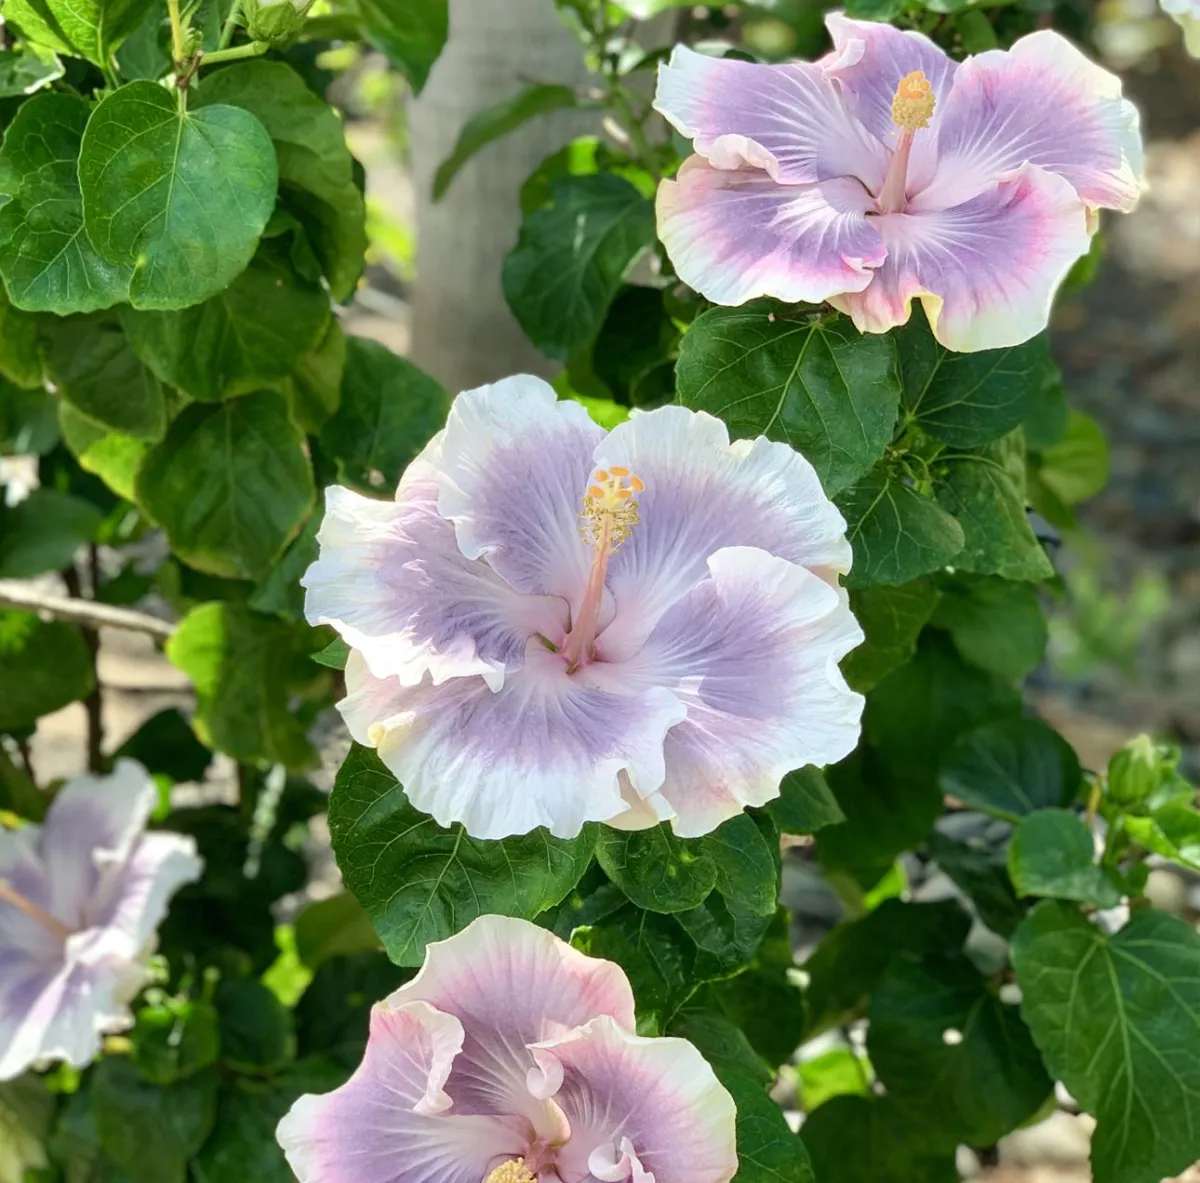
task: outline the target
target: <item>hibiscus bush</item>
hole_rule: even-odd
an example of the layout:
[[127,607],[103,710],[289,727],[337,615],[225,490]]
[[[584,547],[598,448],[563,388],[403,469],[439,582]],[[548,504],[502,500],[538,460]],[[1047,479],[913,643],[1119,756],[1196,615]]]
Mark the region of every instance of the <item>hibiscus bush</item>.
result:
[[[553,374],[453,393],[401,357],[340,327],[367,251],[363,177],[326,95],[349,47],[375,47],[420,92],[448,36],[447,0],[2,0],[0,63],[0,455],[34,458],[33,491],[12,475],[0,513],[0,1183],[778,1183],[950,1183],[962,1146],[979,1152],[1070,1100],[1093,1117],[1097,1183],[1157,1183],[1200,1158],[1200,936],[1144,896],[1155,860],[1200,868],[1200,814],[1175,750],[1144,735],[1092,770],[1021,695],[1040,660],[1078,505],[1105,483],[1104,437],[1070,402],[1046,335],[1055,301],[1089,282],[1102,254],[1102,220],[1133,208],[1143,185],[1137,111],[1090,55],[1087,12],[1066,0],[854,0],[843,14],[803,3],[692,8],[660,0],[555,0],[594,77],[584,88],[514,78],[511,98],[471,118],[433,183],[440,197],[475,153],[551,110],[593,110],[598,129],[548,156],[521,187],[522,227],[501,276],[508,305]],[[96,674],[103,627],[147,634],[195,687],[194,712],[161,711],[114,747]],[[76,701],[87,707],[87,767],[61,785],[40,775],[28,743],[40,718]],[[783,879],[798,869],[822,881],[841,918],[799,960]],[[323,813],[345,890],[313,902],[311,856]],[[339,717],[353,738],[329,794],[312,782]],[[219,758],[234,792],[195,792]]]

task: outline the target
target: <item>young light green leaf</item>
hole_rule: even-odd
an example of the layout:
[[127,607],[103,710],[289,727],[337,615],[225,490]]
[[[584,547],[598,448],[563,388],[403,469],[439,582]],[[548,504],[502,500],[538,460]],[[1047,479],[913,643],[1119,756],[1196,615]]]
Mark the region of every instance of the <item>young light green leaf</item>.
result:
[[51,311],[61,315],[105,309],[128,298],[131,266],[107,261],[95,251],[86,234],[76,167],[90,111],[83,99],[67,93],[44,93],[22,104],[6,131],[0,153],[0,173],[12,177],[9,202],[0,204],[0,271],[13,305],[31,311]]
[[530,340],[547,356],[564,360],[596,335],[628,269],[654,242],[655,226],[653,203],[626,181],[610,174],[564,178],[551,184],[552,204],[525,217],[517,244],[505,259],[502,278],[506,300]]
[[1015,679],[1028,675],[1042,660],[1047,640],[1047,625],[1034,588],[1025,583],[1017,583],[997,577],[945,584],[933,620],[936,626],[948,630],[959,652],[966,661],[999,676]]
[[261,60],[235,64],[206,77],[193,105],[200,108],[223,104],[248,111],[261,122],[274,143],[278,163],[280,199],[304,229],[336,301],[348,300],[362,273],[366,241],[364,196],[355,181],[355,162],[347,146],[342,121],[291,67],[281,62]]
[[944,755],[939,765],[939,784],[943,792],[970,807],[1013,822],[1039,810],[1064,808],[1074,800],[1083,778],[1080,763],[1073,749],[1056,731],[1034,718],[1012,718],[991,722],[965,733]]
[[75,626],[59,622],[43,622],[35,613],[0,609],[0,733],[20,731],[34,724],[40,717],[87,696],[94,686],[93,666],[82,634]]
[[490,912],[532,919],[558,902],[575,886],[591,861],[596,829],[590,825],[574,840],[553,839],[543,828],[522,836],[493,841],[473,839],[458,825],[445,829],[410,805],[401,786],[370,749],[354,746],[339,771],[328,811],[333,848],[347,885],[367,911],[393,962],[414,967],[423,963],[427,944],[458,932],[479,915]]
[[198,401],[214,402],[274,385],[291,375],[305,353],[319,345],[330,321],[329,298],[319,286],[301,281],[273,243],[264,244],[250,264],[228,287],[204,302],[179,311],[122,311],[121,323],[136,354],[160,379]]
[[1154,1183],[1181,1172],[1200,1157],[1200,936],[1184,921],[1149,909],[1135,911],[1123,929],[1110,937],[1088,921],[1076,907],[1048,901],[1039,905],[1016,933],[1012,946],[1013,962],[1023,994],[1022,1011],[1050,1071],[1098,1121],[1092,1142],[1092,1163],[1096,1183]]
[[1114,907],[1121,902],[1122,893],[1104,869],[1095,865],[1092,835],[1079,816],[1063,809],[1042,809],[1025,817],[1014,834],[1009,852],[1009,870],[1018,894],[1087,902],[1102,908]]
[[1200,812],[1185,801],[1168,801],[1148,816],[1125,814],[1123,820],[1124,829],[1138,844],[1174,862],[1200,871]]
[[870,690],[889,673],[915,655],[919,634],[939,603],[939,592],[930,579],[921,578],[905,584],[858,589],[850,593],[851,610],[866,634],[866,640],[842,660],[841,669],[852,688],[864,693]]
[[97,476],[120,497],[133,502],[135,496],[135,476],[150,446],[147,441],[116,432],[90,419],[64,399],[58,404],[58,424],[64,443],[83,469]]
[[690,408],[710,412],[726,422],[734,438],[763,436],[789,444],[813,463],[828,495],[836,496],[871,470],[892,438],[901,391],[895,349],[890,335],[861,335],[846,317],[815,317],[809,312],[761,299],[737,308],[715,307],[700,315],[683,338],[676,373],[679,401]]
[[934,502],[879,467],[839,497],[836,502],[848,521],[848,536],[854,550],[853,567],[845,582],[851,587],[863,587],[881,584],[903,584],[943,567],[963,551],[964,531],[957,521]]
[[39,46],[74,57],[81,57],[101,67],[108,66],[116,49],[141,21],[155,0],[5,0],[5,20],[18,26],[27,40]]
[[442,198],[460,169],[477,153],[489,144],[507,135],[537,116],[578,105],[575,91],[569,86],[546,84],[530,84],[504,100],[472,116],[464,126],[450,155],[441,163],[434,177],[432,193],[435,202]]
[[133,268],[128,300],[137,309],[181,309],[204,300],[225,288],[249,263],[275,205],[278,174],[274,147],[263,125],[247,111],[222,105],[181,113],[175,95],[154,83],[140,80],[111,93],[92,112],[79,154],[79,180],[88,239],[108,263]]
[[0,50],[0,98],[16,97],[30,95],[62,76],[64,72],[63,64],[53,51],[28,42],[17,49]]
[[173,549],[183,560],[199,570],[229,578],[262,579],[301,526],[312,507],[315,493],[311,468],[299,430],[291,422],[280,396],[261,392],[218,405],[190,405],[171,426],[164,440],[149,451],[136,478],[137,501],[149,516],[166,530]]
[[414,93],[419,94],[447,39],[449,24],[449,0],[360,0],[359,11],[370,39],[408,79]]
[[49,324],[45,335],[47,366],[61,396],[85,417],[104,427],[131,437],[153,441],[161,438],[166,428],[166,401],[159,380],[145,367],[130,347],[115,314],[100,314],[59,319]]
[[597,860],[608,876],[635,905],[653,912],[670,913],[682,912],[701,904],[717,883],[717,865],[703,839],[679,839],[666,823],[650,829],[638,831],[621,831],[602,826],[596,846]]
[[39,488],[15,506],[8,508],[0,504],[0,578],[24,579],[70,566],[79,548],[95,539],[103,520],[100,512],[90,501],[50,488]]
[[1033,465],[1041,482],[1068,507],[1097,495],[1104,487],[1108,478],[1108,448],[1102,430],[1092,418],[1076,410],[1070,410],[1066,433],[1062,439],[1039,452]]

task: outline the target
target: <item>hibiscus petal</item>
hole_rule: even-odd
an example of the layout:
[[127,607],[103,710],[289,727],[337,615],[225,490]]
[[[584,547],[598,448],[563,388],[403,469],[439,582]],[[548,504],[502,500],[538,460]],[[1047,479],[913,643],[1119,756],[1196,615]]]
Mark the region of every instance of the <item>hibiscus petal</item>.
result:
[[502,689],[494,693],[481,680],[461,679],[438,686],[401,687],[395,679],[376,680],[352,651],[346,667],[347,697],[338,705],[355,740],[376,748],[381,759],[401,781],[412,804],[445,826],[460,821],[473,837],[495,839],[545,826],[557,837],[576,837],[585,822],[606,820],[626,809],[617,779],[623,770],[642,794],[653,791],[664,778],[663,738],[668,728],[683,718],[684,710],[673,694],[656,687],[638,693],[616,692],[591,686],[584,672],[568,678],[564,660],[533,641],[527,650],[524,668],[509,675]]
[[395,676],[405,685],[417,685],[428,672],[435,684],[450,678],[483,675],[495,689],[502,683],[505,671],[522,665],[526,641],[531,634],[560,635],[567,623],[566,601],[552,597],[524,595],[514,590],[483,561],[467,559],[458,548],[454,526],[437,512],[436,450],[428,450],[406,473],[394,502],[377,501],[336,486],[326,490],[326,512],[318,535],[319,557],[304,575],[307,617],[311,624],[331,624],[348,644],[361,652],[375,677]]
[[888,157],[881,144],[850,114],[839,91],[819,66],[807,63],[765,65],[706,56],[681,45],[674,48],[669,62],[660,67],[654,107],[684,136],[694,141],[694,150],[720,168],[738,167],[727,158],[732,149],[765,169],[775,181],[788,185],[815,182],[837,177],[856,176],[872,189],[882,182]]
[[516,1123],[446,1112],[448,1099],[442,1090],[463,1040],[460,1021],[420,1001],[396,1007],[384,1002],[373,1008],[369,1040],[363,1062],[345,1085],[329,1094],[302,1096],[278,1125],[277,1138],[300,1183],[478,1183],[487,1177],[491,1160],[498,1156],[517,1157],[524,1147]]
[[597,464],[626,466],[644,481],[646,488],[638,494],[640,523],[609,562],[608,583],[616,605],[616,617],[598,639],[598,650],[607,662],[618,662],[634,656],[664,611],[709,574],[708,558],[724,546],[753,546],[817,571],[834,585],[838,574],[849,570],[852,555],[843,516],[825,495],[812,465],[789,446],[760,437],[731,443],[725,423],[709,414],[666,406],[634,417],[615,428],[596,451]]
[[393,1005],[421,1000],[460,1019],[466,1036],[445,1087],[458,1114],[521,1114],[545,1136],[562,1135],[561,1129],[549,1129],[559,1111],[552,1105],[553,1114],[529,1090],[529,1073],[535,1062],[526,1046],[561,1035],[600,1015],[610,1016],[614,1022],[632,1032],[635,1023],[633,994],[624,972],[614,963],[585,956],[549,932],[527,921],[494,915],[480,916],[457,935],[429,946],[424,966],[414,980],[399,988],[388,1001]]
[[578,403],[558,400],[553,388],[540,379],[524,374],[458,395],[450,411],[438,461],[440,489],[438,512],[454,523],[459,547],[468,560],[484,557],[505,580],[521,592],[561,596],[577,607],[587,583],[592,556],[580,537],[578,515],[592,469],[592,451],[604,432]]
[[571,1125],[571,1138],[559,1152],[556,1166],[561,1178],[615,1180],[630,1177],[616,1172],[627,1167],[636,1181],[639,1171],[650,1173],[655,1183],[728,1183],[738,1171],[734,1102],[695,1047],[683,1039],[664,1037],[650,1039],[637,1036],[608,1017],[598,1017],[580,1029],[533,1049],[546,1074],[562,1072],[562,1085],[554,1096]]
[[[53,904],[52,889],[39,850],[42,829],[38,826],[30,825],[18,830],[10,830],[0,827],[0,879],[37,907],[49,911]],[[0,949],[53,957],[61,951],[60,943],[44,926],[12,904],[0,899]]]
[[959,206],[938,212],[887,215],[878,219],[890,254],[866,291],[834,298],[834,305],[851,315],[860,331],[883,332],[908,320],[913,298],[921,297],[936,338],[949,349],[966,352],[1020,345],[1046,327],[1056,290],[1074,262],[1088,250],[1090,241],[1085,205],[1065,178],[1028,164],[988,191]]
[[1028,162],[1065,177],[1089,206],[1131,210],[1141,192],[1142,154],[1138,110],[1121,95],[1121,80],[1094,63],[1058,32],[1043,30],[1019,39],[1009,51],[990,51],[963,62],[943,103],[937,132],[938,172],[929,189],[914,195],[910,208],[944,208],[968,200],[1003,175]]
[[757,296],[772,296],[787,302],[820,302],[837,293],[862,290],[886,255],[882,240],[866,214],[875,202],[856,180],[836,179],[802,187],[779,185],[762,169],[721,170],[697,156],[687,159],[675,179],[662,182],[657,197],[658,232],[681,280],[714,302],[735,307]]
[[836,663],[864,639],[844,593],[798,565],[753,547],[728,547],[708,558],[709,576],[669,609],[635,659],[616,669],[629,685],[665,685],[687,706],[687,719],[672,729],[666,738],[667,778],[658,792],[675,813],[674,830],[683,837],[703,835],[748,806],[760,806],[777,796],[781,779],[795,767],[833,763],[852,751],[859,737],[864,698],[848,689]]

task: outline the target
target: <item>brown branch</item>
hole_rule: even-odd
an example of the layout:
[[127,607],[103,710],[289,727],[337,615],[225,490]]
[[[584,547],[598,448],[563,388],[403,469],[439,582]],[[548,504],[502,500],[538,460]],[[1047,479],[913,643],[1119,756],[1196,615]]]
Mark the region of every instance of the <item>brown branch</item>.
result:
[[139,611],[68,596],[56,595],[17,581],[0,579],[0,607],[4,607],[37,612],[53,619],[94,629],[104,627],[143,633],[160,640],[168,639],[175,630],[176,625]]

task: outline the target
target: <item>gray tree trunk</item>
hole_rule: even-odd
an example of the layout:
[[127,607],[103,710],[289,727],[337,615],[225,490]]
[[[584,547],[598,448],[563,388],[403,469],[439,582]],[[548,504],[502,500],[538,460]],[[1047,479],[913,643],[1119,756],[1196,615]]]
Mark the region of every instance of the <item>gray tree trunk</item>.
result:
[[421,96],[409,104],[411,148],[417,196],[417,262],[411,352],[412,359],[455,393],[518,372],[548,373],[553,367],[530,346],[504,301],[500,278],[503,259],[516,240],[520,222],[519,187],[542,159],[574,137],[595,127],[592,117],[571,112],[543,116],[481,152],[458,174],[446,195],[435,205],[430,196],[433,174],[452,149],[462,126],[475,112],[509,96],[529,81],[575,84],[587,81],[581,48],[558,18],[552,0],[450,0],[450,39]]

